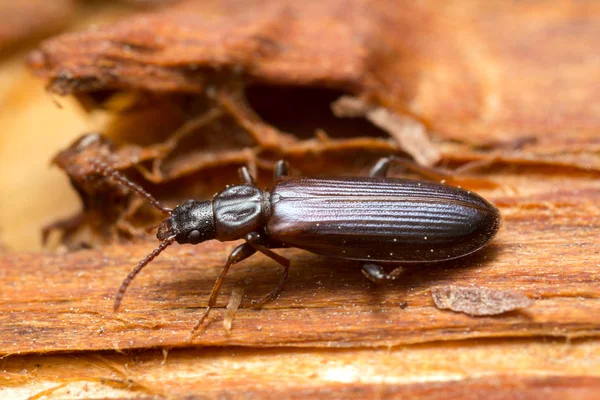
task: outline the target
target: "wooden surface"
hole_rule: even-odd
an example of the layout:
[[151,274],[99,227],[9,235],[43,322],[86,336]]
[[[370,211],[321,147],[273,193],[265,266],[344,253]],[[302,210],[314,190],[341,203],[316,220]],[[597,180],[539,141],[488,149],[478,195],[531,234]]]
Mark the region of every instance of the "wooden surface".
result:
[[[413,267],[397,282],[383,286],[372,285],[361,273],[359,263],[321,257],[295,249],[277,251],[292,260],[290,281],[278,298],[261,310],[250,309],[246,300],[235,317],[231,336],[222,327],[222,311],[234,286],[244,286],[247,299],[258,299],[277,283],[279,266],[264,256],[255,256],[233,268],[224,285],[217,309],[212,314],[206,331],[193,340],[196,345],[290,346],[332,347],[383,346],[470,338],[552,336],[568,339],[600,335],[600,283],[598,279],[600,181],[591,177],[570,175],[562,179],[555,174],[537,174],[537,184],[531,183],[532,173],[525,178],[512,177],[502,174],[504,182],[520,189],[519,194],[487,193],[487,197],[498,205],[504,218],[500,233],[487,248],[464,259],[427,267]],[[228,254],[238,243],[209,242],[201,245],[174,245],[162,254],[134,281],[122,304],[122,312],[112,313],[113,296],[129,270],[153,248],[155,241],[149,240],[63,254],[18,253],[1,256],[2,280],[9,283],[2,292],[3,309],[0,319],[0,350],[3,354],[95,349],[100,350],[189,345],[186,341],[189,331],[201,314],[211,288]],[[471,285],[519,291],[536,300],[533,307],[501,316],[476,318],[435,308],[429,290],[433,286],[447,284]],[[18,340],[10,336],[12,332],[20,332]],[[408,302],[406,310],[399,307],[402,302]]]
[[[402,280],[378,288],[367,281],[354,263],[328,259],[292,249],[280,252],[293,260],[290,281],[278,298],[260,310],[249,309],[248,298],[258,298],[277,281],[278,266],[259,255],[235,267],[227,278],[216,310],[212,313],[205,331],[195,338],[193,346],[227,346],[227,351],[179,350],[170,354],[166,366],[160,366],[161,351],[132,353],[130,349],[189,347],[188,332],[199,317],[215,277],[233,243],[172,247],[146,269],[129,289],[120,313],[112,313],[113,294],[128,271],[152,247],[149,241],[59,255],[32,253],[4,254],[0,259],[3,286],[0,317],[0,352],[7,356],[4,382],[34,393],[58,381],[84,394],[81,383],[96,390],[115,385],[123,396],[168,392],[217,394],[272,395],[278,391],[289,397],[311,393],[323,396],[329,393],[394,396],[410,395],[436,399],[447,390],[455,399],[476,390],[507,399],[518,393],[536,399],[541,389],[556,397],[577,395],[593,399],[600,385],[600,319],[600,284],[597,279],[600,184],[596,177],[529,172],[524,178],[503,173],[497,178],[519,188],[519,193],[487,192],[487,196],[499,206],[505,220],[497,239],[481,253],[452,263],[410,270]],[[445,283],[517,290],[536,300],[531,308],[494,317],[473,317],[434,308],[429,289]],[[247,297],[236,314],[230,334],[222,326],[223,311],[232,289],[243,286]],[[55,352],[78,351],[74,355],[34,358],[15,355]],[[192,374],[199,384],[211,382],[206,391],[189,380],[188,370],[201,368]],[[127,351],[128,357],[89,352],[93,350]],[[356,350],[334,351],[330,348],[351,348]],[[37,373],[32,360],[42,366]],[[188,386],[180,386],[183,375]],[[459,356],[460,364],[451,361]]]
[[4,360],[3,369],[12,372],[0,375],[0,383],[17,388],[13,391],[23,397],[33,394],[46,394],[51,398],[97,397],[146,398],[183,398],[192,393],[200,393],[208,398],[326,398],[406,398],[449,399],[480,398],[483,393],[487,399],[544,398],[555,400],[568,398],[595,399],[600,388],[598,346],[590,341],[566,342],[555,338],[542,341],[485,340],[442,343],[382,349],[257,349],[239,348],[171,350],[167,352],[152,350],[124,355],[112,353],[79,353],[68,356],[55,355],[11,357]]
[[[600,56],[595,50],[600,28],[600,3],[585,0],[509,2],[499,1],[428,1],[399,3],[391,0],[333,0],[310,2],[254,0],[240,5],[237,0],[183,1],[179,6],[153,15],[129,19],[109,28],[69,35],[45,42],[29,59],[34,72],[46,79],[50,89],[58,93],[84,93],[98,90],[131,88],[151,91],[201,94],[223,74],[266,85],[324,87],[376,97],[392,110],[410,114],[425,123],[434,136],[469,144],[488,145],[524,140],[530,144],[529,155],[563,158],[582,165],[587,159],[570,153],[598,147],[597,129],[600,121],[597,69]],[[281,104],[274,101],[273,107],[280,110]]]
[[[188,332],[200,316],[213,283],[225,259],[238,242],[171,247],[137,277],[127,293],[119,313],[112,313],[113,296],[124,277],[158,242],[149,235],[83,250],[39,250],[39,230],[43,224],[76,212],[79,206],[64,176],[48,169],[48,160],[78,134],[111,123],[113,137],[132,142],[150,154],[153,146],[131,140],[142,133],[123,134],[140,116],[120,125],[98,110],[87,119],[69,99],[58,99],[66,108],[58,110],[42,90],[43,81],[32,81],[15,59],[3,60],[0,84],[4,113],[0,114],[2,207],[0,211],[0,397],[8,399],[35,398],[184,398],[189,396],[260,398],[344,397],[348,398],[505,399],[595,399],[600,391],[600,171],[598,107],[600,91],[594,90],[597,52],[589,51],[600,16],[591,2],[492,3],[489,9],[455,1],[444,7],[427,2],[399,12],[404,41],[390,44],[404,55],[380,77],[399,76],[391,87],[401,91],[388,106],[423,123],[447,163],[493,158],[492,166],[475,172],[499,186],[476,189],[499,208],[504,222],[495,240],[480,253],[448,263],[408,269],[400,280],[380,287],[368,282],[355,262],[328,259],[295,249],[278,251],[292,260],[290,280],[278,298],[257,311],[249,303],[272,289],[282,271],[274,262],[259,254],[232,268],[205,329],[189,344]],[[269,138],[287,138],[286,146],[268,147],[259,136],[270,125],[254,120],[248,136],[258,144],[252,151],[281,153],[312,172],[340,170],[349,160],[354,174],[367,169],[360,147],[378,154],[398,150],[392,140],[355,137],[345,144],[296,134],[285,136],[273,126]],[[450,284],[517,291],[534,300],[532,307],[492,317],[474,317],[435,308],[429,289]],[[237,182],[230,172],[216,173],[208,153],[196,163],[176,158],[166,169],[165,179],[153,181],[152,189],[173,202],[190,191],[164,195],[175,186],[212,170],[212,186]],[[299,76],[282,67],[293,53],[277,53],[284,58],[261,58],[253,70],[266,86]],[[361,73],[344,77],[334,68],[319,79],[356,96],[364,86]],[[228,333],[223,327],[224,310],[233,289],[244,289],[244,298]],[[368,69],[342,24],[338,30],[348,62],[359,71]],[[305,43],[308,28],[298,21],[296,28],[280,34],[287,45]],[[84,62],[105,30],[84,33],[91,47],[70,47]],[[60,63],[52,49],[68,50],[69,36],[41,47],[47,58]],[[284,104],[290,91],[265,91],[275,98],[264,104]],[[262,15],[262,27],[282,15],[275,5]],[[240,147],[232,167],[254,154]],[[138,70],[126,69],[118,74],[131,84]],[[158,75],[158,81],[140,81],[136,84],[164,84],[172,75]],[[127,59],[136,61],[144,49],[133,46]],[[371,15],[381,16],[387,2],[379,2]],[[333,128],[326,130],[334,139],[347,137]],[[335,8],[336,2],[322,2],[317,10]],[[223,7],[208,8],[223,16]],[[167,28],[174,20],[162,19]],[[125,161],[132,152],[119,154]],[[373,32],[369,23],[362,32]],[[230,32],[224,24],[218,32]]]

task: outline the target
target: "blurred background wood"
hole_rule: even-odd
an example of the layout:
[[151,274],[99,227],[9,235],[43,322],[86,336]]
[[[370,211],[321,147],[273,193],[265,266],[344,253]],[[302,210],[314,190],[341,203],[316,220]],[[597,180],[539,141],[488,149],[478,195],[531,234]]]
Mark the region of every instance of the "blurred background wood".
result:
[[[518,3],[490,2],[425,2],[398,7],[384,1],[343,3],[347,13],[338,14],[342,3],[331,1],[299,10],[284,2],[226,18],[231,3],[208,2],[184,5],[201,11],[185,15],[213,15],[213,26],[184,18],[176,11],[119,23],[120,29],[97,30],[56,39],[40,46],[43,75],[50,83],[71,53],[73,79],[111,72],[103,60],[123,58],[135,67],[119,71],[120,84],[104,79],[103,97],[80,84],[76,97],[54,97],[43,91],[44,81],[32,78],[22,65],[24,49],[6,56],[0,65],[1,135],[0,279],[0,392],[2,398],[169,397],[297,397],[528,398],[596,398],[600,390],[600,284],[597,278],[600,256],[600,152],[600,93],[597,89],[597,42],[600,11],[595,3],[561,1]],[[454,262],[408,270],[401,280],[379,288],[363,278],[356,263],[328,259],[290,248],[280,252],[293,260],[290,281],[277,299],[258,311],[248,303],[269,291],[278,280],[279,267],[260,255],[231,270],[205,331],[190,345],[186,337],[201,313],[213,283],[227,255],[237,243],[207,243],[197,246],[173,246],[135,279],[118,314],[112,313],[112,297],[128,270],[158,244],[151,234],[91,243],[97,248],[69,251],[64,245],[53,251],[40,249],[39,232],[45,224],[76,213],[80,205],[63,172],[49,166],[50,158],[83,133],[100,130],[117,143],[116,164],[163,199],[174,204],[187,196],[206,196],[225,184],[237,182],[235,167],[255,161],[263,183],[268,181],[270,159],[284,155],[299,171],[362,174],[379,155],[403,151],[388,134],[358,120],[339,121],[322,113],[342,94],[362,96],[373,89],[384,106],[422,125],[447,164],[494,158],[492,165],[473,175],[499,184],[477,190],[499,207],[505,220],[497,239],[482,252]],[[190,58],[165,68],[163,48],[150,58],[143,46],[130,46],[132,31],[144,40],[156,30],[172,41],[173,26],[187,25],[193,34],[211,33],[218,39],[247,15],[234,47],[234,63],[244,63],[245,35],[253,31],[271,48],[288,48],[287,52],[262,53],[249,70],[256,85],[246,90],[250,112],[229,92],[219,91],[219,108],[228,116],[194,133],[197,142],[181,142],[171,156],[164,157],[160,177],[138,172],[132,159],[155,161],[165,138],[206,106],[196,93],[144,93],[155,85],[173,85],[171,72],[185,76]],[[450,284],[520,291],[536,301],[531,308],[494,317],[472,317],[435,308],[429,288]],[[109,22],[138,10],[119,3],[80,2],[70,29],[80,30],[99,21]],[[386,44],[394,56],[387,64],[365,56],[382,33],[370,19],[390,14],[396,40]],[[311,11],[338,29],[335,43],[323,41],[316,53],[310,45]],[[244,288],[245,295],[228,334],[222,327],[224,309],[234,288]],[[320,69],[289,75],[297,55],[320,58]],[[158,60],[159,68],[172,70],[151,80],[139,78],[137,67]],[[303,77],[313,88],[271,87],[275,83]],[[296,29],[280,31],[275,21],[293,16]],[[292,112],[315,117],[309,122],[286,114],[285,102],[293,104]],[[375,73],[386,85],[370,87],[365,73]],[[219,54],[207,52],[204,61],[216,62]],[[72,45],[83,38],[87,47]],[[338,65],[352,66],[340,73]]]

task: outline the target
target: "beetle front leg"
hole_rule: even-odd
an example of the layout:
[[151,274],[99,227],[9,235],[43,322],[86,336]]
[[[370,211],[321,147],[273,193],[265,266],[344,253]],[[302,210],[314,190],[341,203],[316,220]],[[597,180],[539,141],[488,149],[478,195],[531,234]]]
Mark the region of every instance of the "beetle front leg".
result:
[[368,263],[367,264],[363,264],[362,269],[363,274],[371,281],[377,284],[379,284],[393,280],[394,280],[403,273],[404,269],[403,267],[399,267],[395,268],[392,272],[386,273],[380,265]]
[[230,254],[222,270],[213,287],[204,313],[200,319],[193,328],[190,333],[189,340],[191,340],[195,331],[199,328],[207,317],[210,311],[214,306],[219,293],[220,288],[228,271],[231,266],[251,256],[258,250],[248,243],[244,243],[235,248]]

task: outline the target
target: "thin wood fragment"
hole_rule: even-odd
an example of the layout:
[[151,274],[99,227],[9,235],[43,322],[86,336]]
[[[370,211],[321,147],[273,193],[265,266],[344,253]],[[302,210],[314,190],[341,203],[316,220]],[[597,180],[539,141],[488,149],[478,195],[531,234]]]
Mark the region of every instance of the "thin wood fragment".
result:
[[343,96],[332,104],[332,109],[335,115],[339,117],[364,117],[374,124],[387,132],[398,142],[400,149],[404,151],[414,158],[420,165],[427,166],[431,166],[439,162],[441,157],[440,153],[431,142],[424,126],[413,118],[396,114],[382,107],[370,105],[361,99],[347,96]]
[[232,292],[224,314],[223,325],[226,332],[231,333],[232,325],[235,315],[243,299],[244,289],[240,287],[237,287],[232,290]]
[[436,306],[440,309],[448,309],[457,312],[461,312],[473,316],[484,316],[497,315],[519,309],[527,308],[533,305],[534,301],[523,294],[518,292],[507,290],[499,290],[478,286],[463,286],[450,285],[441,287],[435,287],[431,289],[432,297]]

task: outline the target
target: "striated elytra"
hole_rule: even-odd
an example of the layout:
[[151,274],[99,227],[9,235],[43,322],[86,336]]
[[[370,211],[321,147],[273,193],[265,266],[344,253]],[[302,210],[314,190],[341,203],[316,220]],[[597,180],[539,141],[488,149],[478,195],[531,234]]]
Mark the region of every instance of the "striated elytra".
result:
[[410,263],[441,261],[468,255],[486,245],[493,237],[498,229],[500,220],[497,209],[481,197],[471,192],[450,186],[421,181],[387,178],[292,178],[279,179],[271,189],[270,204],[265,225],[266,234],[273,240],[326,256],[367,261]]

